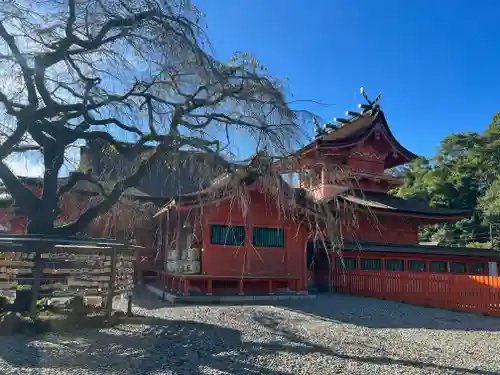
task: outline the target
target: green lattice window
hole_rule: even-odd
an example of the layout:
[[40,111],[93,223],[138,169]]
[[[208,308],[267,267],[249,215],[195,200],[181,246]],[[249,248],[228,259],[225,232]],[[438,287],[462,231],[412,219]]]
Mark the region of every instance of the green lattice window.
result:
[[450,262],[450,271],[453,273],[466,273],[467,271],[466,267],[466,263],[462,262]]
[[381,259],[363,259],[363,257],[360,261],[360,266],[361,270],[381,270]]
[[283,248],[285,245],[285,239],[284,230],[280,228],[271,228],[255,227],[253,230],[253,245],[259,247],[270,247]]
[[470,263],[469,265],[470,273],[473,274],[486,274],[486,263]]
[[388,271],[404,271],[404,261],[399,259],[386,259],[385,262],[385,269]]
[[426,262],[422,260],[408,260],[408,271],[417,272],[425,272],[426,270]]
[[336,258],[335,261],[335,265],[336,269],[355,270],[357,267],[355,258],[347,258],[343,257],[345,258]]
[[210,225],[210,244],[220,245],[239,246],[244,244],[245,236],[245,230],[243,226],[237,226],[215,225]]
[[431,261],[430,264],[430,272],[439,273],[446,273],[447,271],[446,262],[440,261]]

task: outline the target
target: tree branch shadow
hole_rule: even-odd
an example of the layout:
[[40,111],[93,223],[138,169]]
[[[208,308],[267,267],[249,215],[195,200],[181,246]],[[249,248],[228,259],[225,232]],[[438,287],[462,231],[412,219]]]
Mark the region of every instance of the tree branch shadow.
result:
[[[158,318],[133,318],[129,323],[111,328],[79,330],[68,334],[48,334],[43,336],[31,337],[21,335],[2,338],[4,344],[0,346],[0,362],[19,370],[55,369],[78,372],[82,369],[104,373],[120,372],[126,374],[154,374],[162,371],[174,374],[201,374],[207,368],[224,372],[242,374],[287,375],[294,372],[290,370],[274,370],[267,367],[266,355],[275,356],[281,353],[289,353],[307,359],[306,355],[314,354],[332,358],[341,362],[356,362],[361,364],[405,366],[409,368],[480,375],[493,373],[485,370],[465,368],[434,363],[418,359],[395,358],[391,350],[368,344],[356,337],[352,338],[352,343],[361,349],[364,355],[354,354],[340,341],[326,347],[304,339],[294,325],[284,319],[282,315],[258,309],[250,319],[277,338],[272,342],[251,342],[242,340],[242,331],[216,325],[184,320],[169,320]],[[348,301],[349,296],[344,296],[332,307],[331,303],[320,309],[322,299],[312,300],[306,304],[289,301],[283,307],[319,317],[327,321],[335,320],[363,326],[374,327],[401,327],[399,323],[389,321],[392,311],[388,312],[387,319],[377,323],[379,317],[373,317],[380,312],[355,298]],[[155,309],[168,307],[165,303],[139,292],[133,297],[136,307]],[[482,326],[468,320],[473,329],[486,329],[489,325]],[[420,323],[414,322],[411,327],[419,327]],[[383,303],[382,309],[388,309]],[[421,309],[428,312],[432,309]]]
[[135,374],[155,374],[162,370],[175,374],[201,374],[201,368],[209,368],[241,374],[287,375],[287,372],[270,370],[251,362],[251,357],[259,353],[254,349],[247,351],[248,344],[242,343],[240,331],[208,324],[178,320],[166,320],[154,318],[145,318],[141,324],[128,324],[109,329],[77,331],[66,335],[48,335],[30,339],[26,336],[12,336],[5,339],[5,344],[0,347],[0,358],[16,369],[82,369],[105,372],[105,371]]
[[438,330],[469,331],[479,331],[496,332],[500,331],[500,319],[496,317],[488,317],[473,313],[459,312],[436,308],[432,308],[373,298],[340,294],[319,294],[316,298],[309,301],[305,304],[300,301],[285,301],[279,304],[281,307],[326,320],[333,320],[370,328],[418,328]]
[[[286,346],[287,351],[298,353],[316,353],[336,358],[338,359],[378,365],[399,365],[421,369],[447,371],[451,371],[455,373],[481,375],[490,375],[496,373],[491,371],[443,365],[416,360],[391,358],[377,347],[377,351],[383,355],[377,356],[367,356],[353,355],[337,352],[329,348],[306,341],[296,333],[285,327],[289,326],[282,319],[273,314],[263,314],[254,315],[254,320],[271,331],[285,339],[288,344]],[[272,343],[261,346],[256,349],[256,353],[264,349],[268,350],[285,351],[285,345]]]

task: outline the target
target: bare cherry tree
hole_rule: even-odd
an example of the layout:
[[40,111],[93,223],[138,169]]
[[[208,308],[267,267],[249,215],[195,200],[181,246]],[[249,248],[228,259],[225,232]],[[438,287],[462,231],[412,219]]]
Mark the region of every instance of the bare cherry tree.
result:
[[[1,114],[0,178],[18,205],[28,217],[27,233],[73,234],[83,230],[96,218],[112,208],[126,189],[136,186],[146,171],[161,157],[178,154],[180,150],[196,150],[206,152],[230,169],[231,165],[224,156],[229,153],[236,136],[252,142],[257,149],[266,148],[274,153],[286,151],[296,139],[302,122],[309,120],[289,107],[281,84],[268,75],[258,62],[246,54],[237,54],[227,63],[216,60],[210,52],[210,46],[203,30],[203,14],[187,0],[49,0],[41,1],[5,0],[0,9],[0,107]],[[74,173],[62,187],[57,182],[69,147],[97,139],[125,159],[141,159],[127,174],[119,176],[115,184],[71,223],[57,226],[55,221],[60,209],[60,199],[82,180],[98,185],[99,181],[89,173]],[[11,154],[29,151],[41,152],[44,167],[42,195],[38,197],[22,184],[5,161]],[[144,146],[149,146],[149,152],[142,153]]]

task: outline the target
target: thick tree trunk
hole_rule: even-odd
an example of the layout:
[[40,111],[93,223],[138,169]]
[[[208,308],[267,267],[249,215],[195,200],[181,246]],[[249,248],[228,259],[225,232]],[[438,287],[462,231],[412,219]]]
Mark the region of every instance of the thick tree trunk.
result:
[[[34,260],[34,266],[31,273],[23,275],[17,275],[16,279],[18,282],[18,289],[16,292],[16,296],[13,308],[17,312],[26,312],[30,310],[33,294],[34,278],[40,276],[36,271],[37,269],[41,269],[43,261],[40,256],[43,250],[38,247],[37,249],[33,248],[33,252],[37,251]],[[48,226],[47,221],[50,225],[50,219],[46,220],[40,220],[36,221],[32,220],[28,220],[26,234],[30,235],[49,235],[53,233],[53,226]],[[19,289],[19,285],[31,286],[30,290],[25,288]],[[35,297],[39,300],[39,295]]]

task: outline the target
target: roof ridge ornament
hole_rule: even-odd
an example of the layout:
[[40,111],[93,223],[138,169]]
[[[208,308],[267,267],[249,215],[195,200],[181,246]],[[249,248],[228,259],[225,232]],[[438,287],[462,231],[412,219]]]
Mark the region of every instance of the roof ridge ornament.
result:
[[[381,98],[382,94],[380,93],[376,96],[374,100],[370,100],[363,87],[359,88],[361,94],[368,104],[358,104],[358,108],[362,110],[361,113],[353,111],[348,110],[344,113],[350,118],[334,118],[334,122],[326,123],[321,127],[316,117],[312,117],[312,121],[315,126],[313,131],[315,132],[314,139],[319,138],[329,133],[329,131],[333,131],[346,124],[351,122],[356,119],[364,115],[374,117],[378,115],[381,111],[381,108],[379,102]],[[339,124],[335,124],[335,122]]]
[[327,124],[326,124],[322,127],[320,126],[319,121],[316,117],[312,117],[312,122],[314,125],[315,126],[313,130],[315,134],[313,138],[317,138],[327,134],[326,128]]
[[373,101],[369,99],[363,87],[361,87],[360,90],[361,95],[362,95],[368,104],[358,104],[358,108],[363,110],[362,111],[362,115],[376,116],[381,110],[381,108],[379,102],[381,98],[382,94],[381,92],[377,95]]

